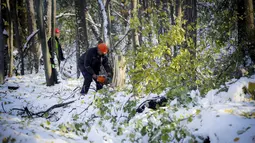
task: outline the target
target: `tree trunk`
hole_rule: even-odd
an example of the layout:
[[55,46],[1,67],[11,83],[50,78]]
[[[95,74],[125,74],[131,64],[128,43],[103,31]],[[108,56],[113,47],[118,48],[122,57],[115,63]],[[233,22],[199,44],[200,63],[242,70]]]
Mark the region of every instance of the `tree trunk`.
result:
[[[134,55],[136,58],[137,54],[137,51],[140,44],[139,43],[139,39],[138,32],[137,30],[139,29],[134,28],[132,31],[132,36],[133,48],[133,52],[136,54]],[[131,5],[132,3],[132,13],[131,18],[133,18],[133,19],[138,17],[137,12],[138,4],[137,0],[132,0]],[[138,92],[135,86],[136,85],[136,81],[133,81],[133,90],[135,95],[138,95]],[[134,68],[138,67],[136,65],[136,61],[134,61]]]
[[51,35],[51,27],[52,29],[51,25],[52,13],[52,0],[46,0],[47,4],[47,16],[46,14],[47,20],[46,24],[47,26],[46,39],[48,39]]
[[237,13],[238,23],[237,21],[238,29],[238,48],[240,52],[240,58],[242,58],[243,66],[247,66],[245,64],[245,58],[244,60],[246,53],[246,52],[248,49],[247,44],[246,46],[247,38],[246,28],[245,13],[245,5],[244,0],[237,0],[238,14]]
[[180,0],[176,0],[176,17],[180,19],[181,21],[180,17],[181,19],[182,13],[182,1]]
[[114,68],[113,73],[114,77],[113,75],[112,85],[115,87],[123,87],[125,83],[126,71],[126,62],[124,57],[122,56],[115,56],[114,61]]
[[[55,20],[56,14],[56,0],[52,0],[51,3],[51,24],[50,22],[51,26],[51,47],[52,47],[50,52],[52,57],[50,57],[54,60],[55,68],[56,71],[55,72],[59,73],[60,69],[60,64],[57,62],[55,61],[58,61],[56,56],[58,55],[55,54],[57,49],[56,48],[55,33],[55,24],[56,18]],[[53,76],[58,76],[53,74],[52,74],[50,78],[50,80],[53,80],[54,81],[54,78],[58,78]],[[52,85],[54,85],[54,82],[53,83]],[[54,72],[53,70],[52,72]]]
[[175,24],[174,13],[174,6],[173,2],[171,3],[169,9],[170,7],[170,12],[169,15],[170,13],[171,24],[174,25]]
[[249,55],[251,59],[253,62],[254,64],[255,62],[255,37],[254,24],[254,20],[253,5],[253,1],[251,0],[245,0],[244,5],[245,3],[245,14],[246,18],[245,16],[246,24],[246,32],[248,37],[247,38],[248,49]]
[[101,27],[103,28],[102,30],[103,40],[109,47],[110,41],[108,35],[108,30],[109,32],[108,25],[109,22],[108,21],[107,15],[104,4],[102,1],[103,0],[98,0],[99,6],[101,10],[102,22]]
[[[197,32],[196,34],[197,16],[197,8],[196,3],[197,5],[197,0],[184,0],[184,18],[187,22],[184,24],[184,28],[186,33],[185,32],[185,37],[186,41],[184,47],[188,49],[190,54],[191,54],[190,61],[191,61],[191,65],[190,65],[192,73],[190,74],[190,78],[192,81],[196,81],[196,68],[193,61],[196,59],[196,38]],[[192,90],[194,90],[197,88],[194,84],[192,87],[188,87]],[[187,27],[191,27],[191,29],[189,28]],[[187,42],[190,41],[192,42]]]
[[13,73],[13,59],[14,61],[13,56],[13,22],[11,18],[12,16],[11,17],[12,13],[10,3],[11,0],[7,0],[7,1],[8,17],[7,15],[8,19],[8,35],[9,33],[8,38],[8,51],[9,67],[8,76],[11,77],[12,77]]
[[43,19],[43,13],[42,9],[43,5],[43,0],[36,0],[36,5],[38,21],[38,25],[40,30],[39,31],[40,39],[42,48],[44,64],[45,73],[46,81],[46,85],[49,86],[54,85],[54,83],[52,79],[51,81],[52,71],[50,62],[50,58],[49,49],[47,47],[46,40],[46,36],[44,24]]
[[[3,24],[2,15],[2,11],[0,11],[0,80],[0,84],[3,84],[4,82],[4,47],[3,32],[3,26],[2,28]],[[2,1],[0,0],[0,10],[2,9]]]
[[77,32],[76,30],[77,36],[76,54],[76,64],[77,70],[77,78],[79,78],[80,74],[79,68],[78,66],[78,62],[80,55],[80,51],[82,48],[84,52],[85,51],[88,49],[88,40],[87,31],[86,14],[86,0],[75,0],[75,6],[76,16]]
[[[112,28],[111,23],[112,25],[111,18],[111,4],[108,2],[111,0],[107,0],[105,7],[106,7],[107,17],[108,24],[107,27],[108,31],[107,29],[108,33],[107,33],[109,40],[108,47],[112,47],[113,46],[112,43],[112,39],[111,35],[112,31]],[[110,50],[109,55],[109,59],[110,67],[113,67],[114,63],[113,65],[113,61],[114,59],[112,50]]]
[[[133,45],[133,49],[135,52],[138,46],[139,48],[140,43],[139,45],[139,41],[138,30],[137,29],[133,29],[132,32]],[[132,0],[132,10],[133,10],[132,14],[133,12],[132,17],[133,18],[137,17],[138,16],[133,14],[137,14],[138,10],[137,12],[137,3],[138,5],[137,0]]]
[[[35,69],[35,73],[38,73],[39,69],[40,61],[40,52],[41,54],[39,47],[39,45],[35,43],[35,39],[34,37],[31,41],[30,51],[31,53],[31,57],[29,57],[31,60],[32,65],[31,69],[31,73],[33,72],[33,68]],[[35,30],[36,32],[36,24],[35,15],[34,4],[34,0],[26,0],[27,7],[28,13],[27,11],[28,19],[28,30],[30,34],[34,32]],[[36,35],[35,37],[37,37]]]
[[[184,11],[184,19],[187,20],[186,25],[185,23],[186,36],[185,34],[186,39],[188,38],[192,38],[194,46],[196,46],[196,25],[197,21],[196,23],[197,17],[197,5],[196,7],[197,1],[195,0],[185,0],[184,5],[187,8]],[[195,56],[194,50],[190,53],[194,55],[192,56]],[[193,29],[189,29],[186,27],[191,26],[192,28]]]
[[19,26],[17,14],[17,4],[15,0],[13,2],[13,15],[14,23],[15,33],[15,37],[16,49],[17,47],[19,52],[20,58],[19,56],[21,63],[20,61],[21,65],[21,75],[24,75],[24,63],[23,50],[21,44],[21,37],[19,31]]

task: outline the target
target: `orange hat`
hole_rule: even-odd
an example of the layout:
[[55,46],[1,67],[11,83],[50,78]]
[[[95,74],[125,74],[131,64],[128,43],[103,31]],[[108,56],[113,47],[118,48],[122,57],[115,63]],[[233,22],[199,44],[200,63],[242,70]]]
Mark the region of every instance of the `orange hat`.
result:
[[101,75],[97,76],[97,82],[101,83],[105,83],[106,80],[105,76],[99,76]]
[[105,43],[101,43],[99,44],[98,45],[98,49],[104,54],[106,54],[108,52],[108,48],[106,44]]

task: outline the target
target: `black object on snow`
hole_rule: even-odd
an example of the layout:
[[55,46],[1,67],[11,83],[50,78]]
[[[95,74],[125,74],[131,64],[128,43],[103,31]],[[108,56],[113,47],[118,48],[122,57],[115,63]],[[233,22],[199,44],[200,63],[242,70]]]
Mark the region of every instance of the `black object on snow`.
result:
[[208,135],[207,138],[202,142],[205,143],[210,143],[210,139]]
[[8,89],[12,90],[16,90],[20,87],[18,86],[8,86]]
[[136,110],[136,112],[141,113],[144,111],[145,107],[155,110],[159,108],[157,107],[163,107],[165,106],[167,102],[167,98],[164,96],[157,96],[159,97],[155,97],[151,99],[149,99],[140,104]]

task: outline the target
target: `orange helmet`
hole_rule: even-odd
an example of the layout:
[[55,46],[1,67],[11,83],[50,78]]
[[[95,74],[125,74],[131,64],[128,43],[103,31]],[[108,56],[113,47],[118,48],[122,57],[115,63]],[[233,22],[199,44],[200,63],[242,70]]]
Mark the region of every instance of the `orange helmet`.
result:
[[106,77],[101,75],[97,76],[97,82],[101,83],[105,83],[106,81]]
[[104,54],[106,54],[108,52],[108,48],[106,44],[105,43],[101,43],[97,45],[99,46],[98,47],[99,51],[100,51]]

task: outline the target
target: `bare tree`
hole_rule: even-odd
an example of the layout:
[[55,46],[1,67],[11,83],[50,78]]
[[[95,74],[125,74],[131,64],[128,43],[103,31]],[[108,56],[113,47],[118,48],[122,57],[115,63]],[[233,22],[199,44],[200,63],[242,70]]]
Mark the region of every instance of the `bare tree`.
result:
[[[77,39],[76,52],[76,56],[77,62],[80,56],[80,50],[82,50],[84,51],[88,49],[88,40],[87,31],[86,14],[86,0],[75,0],[75,8],[76,14],[77,32]],[[80,75],[80,74],[78,66],[78,61],[77,63],[77,79]]]
[[8,24],[8,31],[7,29],[8,33],[8,49],[9,65],[8,76],[11,77],[12,77],[13,73],[13,64],[14,66],[13,62],[14,58],[13,60],[13,22],[11,18],[12,17],[11,14],[12,16],[10,1],[12,0],[7,0],[7,7],[8,11],[7,13],[8,17],[7,15],[8,20],[7,18]]
[[14,0],[12,4],[13,4],[13,9],[12,13],[14,22],[15,36],[16,49],[17,47],[19,52],[20,58],[19,56],[21,63],[20,61],[21,65],[21,75],[24,75],[24,61],[23,50],[21,44],[21,38],[19,28],[19,26],[17,14],[17,3],[15,2],[18,2]]
[[[2,15],[2,11],[0,11],[0,84],[3,84],[4,82],[4,46],[3,33],[3,29],[2,25],[3,27]],[[0,0],[0,9],[2,9],[2,1]]]
[[38,25],[40,30],[39,32],[41,44],[42,48],[44,64],[45,72],[46,82],[47,86],[49,86],[54,85],[53,79],[52,81],[51,79],[52,71],[50,62],[50,58],[49,49],[47,48],[46,39],[45,27],[43,21],[43,9],[42,11],[43,4],[43,0],[36,0],[36,5],[38,21]]
[[[33,66],[35,70],[35,73],[38,73],[39,69],[40,61],[40,52],[39,45],[34,41],[37,39],[33,38],[31,40],[30,52],[31,50],[31,57],[29,57],[31,62],[31,74],[33,70]],[[27,11],[28,19],[28,31],[30,34],[34,32],[35,30],[36,32],[36,24],[35,15],[34,4],[34,0],[26,0],[26,2],[28,13]]]
[[[133,46],[135,52],[137,48],[140,44],[139,43],[138,29],[137,31],[137,29],[133,29],[132,32]],[[132,18],[137,17],[138,8],[136,7],[138,7],[138,3],[137,0],[132,0]]]
[[255,40],[254,22],[254,16],[253,1],[251,0],[246,0],[244,1],[245,9],[245,17],[246,15],[245,19],[246,23],[245,23],[247,39],[248,51],[249,55],[254,63],[255,63],[255,43],[254,38]]
[[[187,20],[187,21],[184,26],[186,31],[186,36],[185,34],[186,39],[191,38],[193,41],[194,46],[196,46],[196,35],[197,37],[196,32],[197,10],[197,0],[185,0],[184,3],[185,10],[184,11],[184,19]],[[195,52],[194,50],[190,50],[191,54],[193,54],[193,56],[195,56]],[[188,29],[187,27],[189,26],[193,28],[192,29]]]
[[46,27],[47,30],[46,35],[46,39],[48,39],[51,35],[51,30],[52,26],[51,28],[52,24],[51,26],[52,12],[52,0],[46,0],[47,6],[46,13],[47,11],[46,18],[47,18],[46,25],[47,29]]

